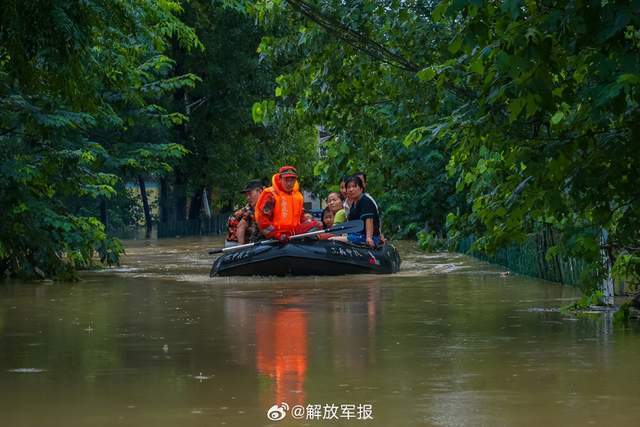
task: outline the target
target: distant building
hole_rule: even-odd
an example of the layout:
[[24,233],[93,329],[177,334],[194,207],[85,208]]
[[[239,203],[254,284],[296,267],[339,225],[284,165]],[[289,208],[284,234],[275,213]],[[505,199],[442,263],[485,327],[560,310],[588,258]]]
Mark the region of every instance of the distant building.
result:
[[323,209],[321,201],[315,194],[308,191],[303,191],[304,201],[304,207],[305,211],[319,210]]

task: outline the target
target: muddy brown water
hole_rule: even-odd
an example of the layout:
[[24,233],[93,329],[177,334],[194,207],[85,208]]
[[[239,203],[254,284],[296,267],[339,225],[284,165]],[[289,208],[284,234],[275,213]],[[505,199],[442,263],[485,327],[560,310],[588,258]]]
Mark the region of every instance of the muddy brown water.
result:
[[403,266],[397,275],[289,278],[208,278],[211,259],[205,251],[222,243],[216,238],[127,242],[127,254],[120,268],[82,274],[80,284],[9,283],[0,285],[0,426],[226,426],[299,425],[393,426],[636,425],[640,419],[640,329],[635,325],[620,328],[604,315],[574,317],[554,310],[579,296],[576,289],[516,275],[500,276],[500,269],[458,254],[423,254],[406,241],[400,243]]

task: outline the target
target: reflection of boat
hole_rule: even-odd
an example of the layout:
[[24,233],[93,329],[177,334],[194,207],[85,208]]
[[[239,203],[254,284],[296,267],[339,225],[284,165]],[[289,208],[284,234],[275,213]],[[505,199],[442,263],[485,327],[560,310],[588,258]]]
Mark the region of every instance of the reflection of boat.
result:
[[307,324],[306,313],[301,309],[287,307],[294,301],[279,300],[277,304],[282,304],[284,308],[278,308],[274,311],[268,310],[259,310],[256,314],[256,366],[259,373],[273,378],[275,382],[275,395],[269,397],[268,402],[296,404],[305,404],[304,385],[307,367]]
[[398,253],[393,245],[387,244],[375,249],[333,241],[319,240],[299,241],[282,244],[257,245],[240,250],[230,252],[220,257],[214,262],[210,276],[228,276],[273,275],[277,276],[292,275],[331,275],[354,274],[390,274],[398,271],[401,261]]

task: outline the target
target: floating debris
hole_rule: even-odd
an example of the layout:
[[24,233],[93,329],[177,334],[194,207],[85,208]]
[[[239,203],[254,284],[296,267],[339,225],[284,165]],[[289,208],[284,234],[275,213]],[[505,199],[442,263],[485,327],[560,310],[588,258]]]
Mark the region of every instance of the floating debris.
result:
[[8,372],[17,373],[40,373],[47,372],[47,370],[46,369],[34,368],[15,368],[17,369],[12,369],[8,370]]
[[199,375],[193,376],[193,378],[198,380],[202,382],[203,380],[207,380],[211,378],[214,375],[208,376],[202,374],[204,373],[200,372]]
[[545,313],[560,312],[560,309],[558,308],[544,308],[536,307],[532,307],[530,308],[529,308],[525,311],[532,312],[541,312]]

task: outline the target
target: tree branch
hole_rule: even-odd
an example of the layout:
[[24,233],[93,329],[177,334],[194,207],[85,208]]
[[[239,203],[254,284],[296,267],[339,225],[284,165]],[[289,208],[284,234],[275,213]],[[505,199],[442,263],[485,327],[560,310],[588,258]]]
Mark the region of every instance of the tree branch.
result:
[[288,4],[295,10],[327,30],[356,49],[375,59],[380,61],[407,71],[416,72],[421,69],[418,65],[412,62],[401,55],[393,52],[384,46],[361,33],[350,28],[338,21],[324,14],[308,3],[303,0],[288,0]]

